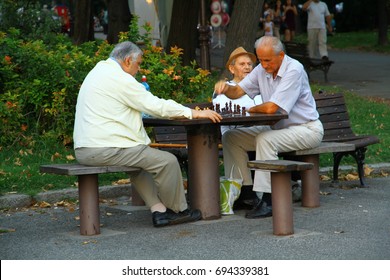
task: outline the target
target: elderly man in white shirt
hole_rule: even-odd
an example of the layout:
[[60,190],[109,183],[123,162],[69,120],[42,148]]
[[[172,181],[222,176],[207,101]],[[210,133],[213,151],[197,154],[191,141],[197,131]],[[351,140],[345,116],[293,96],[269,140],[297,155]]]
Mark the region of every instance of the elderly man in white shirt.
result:
[[200,211],[195,209],[190,210],[186,201],[180,166],[175,156],[170,153],[154,149],[148,146],[151,142],[144,128],[142,120],[142,112],[161,118],[206,118],[218,123],[223,117],[211,110],[196,111],[186,107],[172,100],[161,99],[146,91],[145,87],[134,78],[139,69],[142,62],[142,49],[130,42],[124,42],[116,45],[107,60],[99,62],[89,73],[85,79],[80,89],[77,101],[74,131],[74,145],[76,158],[81,164],[92,165],[115,165],[139,167],[143,171],[130,174],[132,182],[145,202],[151,208],[153,225],[157,227],[193,221],[200,219],[201,215]]
[[[256,151],[256,160],[271,160],[278,159],[279,153],[312,148],[319,146],[323,137],[323,127],[316,109],[315,101],[311,91],[307,75],[302,64],[286,55],[281,41],[277,37],[263,36],[255,42],[256,54],[261,63],[236,86],[229,86],[223,81],[216,82],[215,92],[219,94],[223,93],[231,98],[238,98],[246,94],[252,98],[260,92],[264,103],[250,108],[249,112],[267,113],[272,114],[280,110],[288,113],[289,118],[280,121],[270,128],[262,126],[245,127],[227,131],[222,138],[224,150],[224,164],[225,170],[230,170],[232,165],[238,166],[242,172],[244,178],[243,185],[253,185],[252,179],[247,165],[248,159],[247,151]],[[246,213],[246,218],[260,218],[272,216],[272,206],[270,172],[256,171],[253,188],[258,194],[259,200],[256,206],[250,211]],[[238,172],[233,176],[239,176]]]

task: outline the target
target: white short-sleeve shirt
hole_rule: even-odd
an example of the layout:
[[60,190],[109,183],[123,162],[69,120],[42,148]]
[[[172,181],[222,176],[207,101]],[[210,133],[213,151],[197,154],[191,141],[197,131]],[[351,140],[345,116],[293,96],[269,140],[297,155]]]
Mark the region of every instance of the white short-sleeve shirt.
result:
[[[239,105],[242,109],[244,106],[247,110],[252,107],[259,104],[263,103],[262,100],[261,95],[257,95],[253,98],[249,96],[246,94],[236,99],[231,99],[227,97],[227,96],[223,94],[217,95],[213,94],[213,98],[212,102],[215,108],[216,104],[220,104],[220,108],[224,108],[226,104],[230,104],[230,102],[232,102],[232,106],[237,105]],[[239,126],[232,125],[228,126],[221,126],[221,134],[224,134],[227,130],[232,129],[237,127]],[[231,86],[235,86],[237,84],[233,81],[227,81],[226,83]]]
[[317,120],[319,116],[316,107],[315,101],[311,91],[307,75],[302,64],[286,55],[285,55],[275,80],[270,73],[269,75],[260,64],[238,84],[249,96],[253,98],[261,92],[263,102],[272,102],[277,105],[289,115],[288,119],[281,120],[272,127],[275,129],[285,128],[291,125],[298,125],[306,123],[310,121]]

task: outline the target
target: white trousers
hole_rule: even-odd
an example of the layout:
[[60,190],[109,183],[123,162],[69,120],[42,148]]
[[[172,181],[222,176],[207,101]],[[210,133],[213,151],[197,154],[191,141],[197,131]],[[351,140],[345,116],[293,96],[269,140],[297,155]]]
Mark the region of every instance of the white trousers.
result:
[[308,44],[309,56],[312,58],[321,58],[324,56],[328,56],[327,45],[327,30],[325,29],[309,29],[307,30],[308,36]]
[[[250,170],[247,166],[248,158],[247,151],[256,151],[256,160],[277,160],[279,153],[287,152],[312,148],[319,146],[323,137],[323,127],[321,121],[317,120],[300,125],[292,126],[278,130],[272,130],[267,126],[258,126],[246,127],[229,130],[222,136],[225,176],[229,176],[233,164],[241,170],[243,181],[243,185],[253,185],[253,190],[259,192],[271,192],[270,172],[262,171],[256,171],[255,178],[253,183]],[[242,178],[237,168],[233,168],[233,178]]]

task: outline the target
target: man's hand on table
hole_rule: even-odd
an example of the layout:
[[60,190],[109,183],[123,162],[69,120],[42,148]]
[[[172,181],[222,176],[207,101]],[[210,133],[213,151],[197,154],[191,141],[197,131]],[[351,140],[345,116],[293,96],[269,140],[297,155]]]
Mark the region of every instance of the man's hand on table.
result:
[[207,118],[211,120],[212,122],[216,123],[221,121],[222,120],[222,116],[216,112],[212,110],[207,109],[205,110],[196,110],[192,109],[192,118],[195,119]]

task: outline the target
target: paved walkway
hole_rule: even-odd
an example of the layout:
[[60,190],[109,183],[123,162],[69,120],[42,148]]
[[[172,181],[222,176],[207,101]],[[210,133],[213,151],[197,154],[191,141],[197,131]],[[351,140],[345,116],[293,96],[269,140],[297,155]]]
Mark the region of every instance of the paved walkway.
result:
[[[375,53],[366,53],[354,51],[343,51],[329,50],[329,58],[336,62],[331,67],[328,74],[329,82],[328,84],[338,86],[354,92],[363,96],[369,96],[390,99],[390,55],[387,55]],[[312,80],[324,84],[324,80],[322,71],[314,71],[311,76]]]

